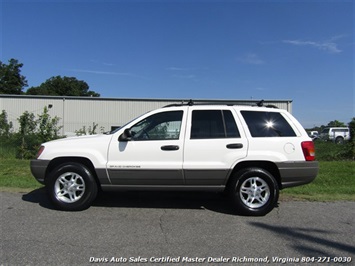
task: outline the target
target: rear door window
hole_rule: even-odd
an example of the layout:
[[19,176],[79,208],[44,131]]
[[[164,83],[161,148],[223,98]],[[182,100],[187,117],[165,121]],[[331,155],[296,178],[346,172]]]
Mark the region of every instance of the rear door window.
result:
[[231,111],[227,110],[194,110],[192,113],[191,139],[205,139],[228,138],[239,138],[240,136],[238,129]]

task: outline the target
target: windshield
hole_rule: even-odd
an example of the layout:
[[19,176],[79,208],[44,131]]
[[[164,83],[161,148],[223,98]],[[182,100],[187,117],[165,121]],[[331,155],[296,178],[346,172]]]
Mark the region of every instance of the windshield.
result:
[[325,134],[329,132],[329,128],[326,128],[322,130],[321,134]]

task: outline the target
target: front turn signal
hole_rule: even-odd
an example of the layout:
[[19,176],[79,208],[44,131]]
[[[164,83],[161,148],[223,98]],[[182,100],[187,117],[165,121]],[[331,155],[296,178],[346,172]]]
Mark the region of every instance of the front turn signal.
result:
[[36,158],[37,159],[38,159],[44,150],[45,146],[41,146],[37,153]]

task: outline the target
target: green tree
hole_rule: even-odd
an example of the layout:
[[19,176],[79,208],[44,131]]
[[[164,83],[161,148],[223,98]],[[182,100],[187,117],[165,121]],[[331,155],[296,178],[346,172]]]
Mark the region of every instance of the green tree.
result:
[[53,119],[48,112],[48,108],[44,107],[42,114],[38,115],[38,120],[33,113],[25,112],[17,119],[20,125],[20,129],[16,135],[17,137],[17,157],[21,159],[30,159],[34,157],[41,143],[49,141],[55,139],[59,139],[59,130],[62,128],[58,126],[59,118],[55,116]]
[[0,115],[0,157],[8,158],[12,155],[13,155],[16,148],[14,148],[14,142],[15,142],[13,130],[13,125],[11,121],[9,123],[7,116],[6,110],[2,110],[1,114]]
[[39,118],[36,123],[37,123],[38,127],[38,133],[39,140],[41,143],[49,141],[55,139],[59,138],[59,130],[63,127],[59,126],[58,128],[58,123],[60,119],[56,116],[53,118],[49,115],[47,106],[45,106],[42,114],[37,116],[39,116]]
[[337,120],[336,120],[329,122],[327,126],[332,127],[346,127],[346,125],[344,123]]
[[101,94],[89,90],[89,85],[84,81],[77,80],[75,77],[66,77],[56,76],[47,80],[38,87],[32,87],[27,90],[26,94],[31,95],[43,95],[66,96],[86,96],[99,97]]
[[18,62],[18,60],[14,59],[10,59],[8,65],[0,61],[0,94],[14,94],[18,95],[23,93],[23,89],[28,86],[26,78],[22,75],[21,74],[21,69],[23,65],[23,64]]
[[28,159],[32,157],[32,153],[31,151],[36,148],[35,147],[37,143],[38,142],[36,137],[35,132],[37,126],[37,122],[35,120],[35,115],[32,113],[28,113],[30,112],[26,111],[17,119],[20,125],[20,130],[19,128],[18,135],[19,141],[17,157],[23,159]]
[[9,137],[13,128],[13,125],[11,121],[9,122],[8,123],[7,114],[5,110],[2,110],[2,113],[0,115],[0,136],[3,137]]

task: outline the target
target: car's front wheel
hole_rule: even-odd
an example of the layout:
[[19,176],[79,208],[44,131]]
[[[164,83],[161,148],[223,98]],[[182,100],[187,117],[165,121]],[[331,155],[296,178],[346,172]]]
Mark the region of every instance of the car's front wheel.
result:
[[89,207],[96,197],[98,191],[97,184],[93,175],[87,167],[78,163],[67,163],[61,165],[52,171],[48,177],[47,184],[46,183],[47,190],[51,199],[57,208],[67,211],[76,211],[83,210]]
[[273,209],[277,203],[279,195],[279,190],[278,185],[274,177],[267,171],[261,168],[247,168],[241,170],[234,174],[230,189],[230,194],[235,208],[238,213],[246,215],[257,216],[265,215]]

